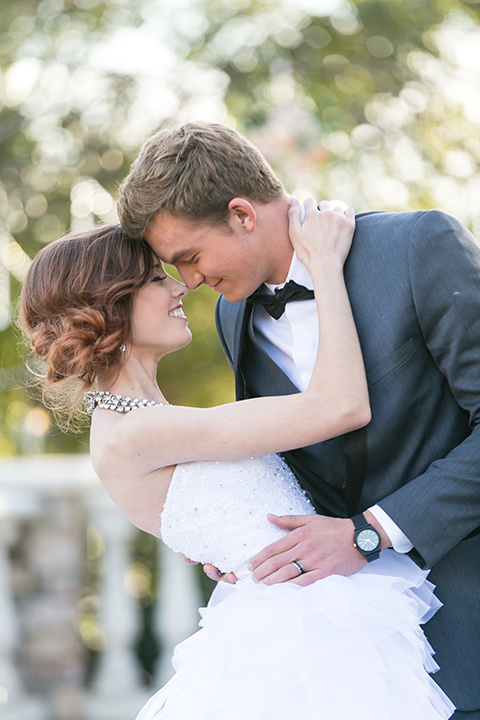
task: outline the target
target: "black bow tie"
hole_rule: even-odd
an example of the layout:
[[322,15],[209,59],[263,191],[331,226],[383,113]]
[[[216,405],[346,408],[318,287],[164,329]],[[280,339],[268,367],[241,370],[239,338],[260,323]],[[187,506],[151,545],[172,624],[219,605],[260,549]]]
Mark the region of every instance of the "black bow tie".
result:
[[314,298],[314,291],[308,289],[291,280],[281,289],[276,289],[273,295],[264,291],[265,285],[263,285],[248,298],[249,302],[263,305],[266,311],[275,319],[279,319],[284,312],[286,303],[293,301],[298,301],[312,299]]

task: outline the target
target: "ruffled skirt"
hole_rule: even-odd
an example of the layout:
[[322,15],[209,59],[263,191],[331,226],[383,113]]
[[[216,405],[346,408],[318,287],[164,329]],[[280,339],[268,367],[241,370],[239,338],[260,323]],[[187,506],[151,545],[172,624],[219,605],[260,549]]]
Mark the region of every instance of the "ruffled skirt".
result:
[[219,583],[207,607],[200,610],[202,618],[199,631],[177,646],[172,660],[177,673],[144,707],[137,720],[327,720],[436,720],[449,718],[456,709],[430,676],[438,667],[432,657],[433,652],[420,627],[441,607],[425,574],[409,558],[389,550],[351,577],[332,576],[306,587],[289,584],[266,586],[256,583],[249,577],[233,585]]

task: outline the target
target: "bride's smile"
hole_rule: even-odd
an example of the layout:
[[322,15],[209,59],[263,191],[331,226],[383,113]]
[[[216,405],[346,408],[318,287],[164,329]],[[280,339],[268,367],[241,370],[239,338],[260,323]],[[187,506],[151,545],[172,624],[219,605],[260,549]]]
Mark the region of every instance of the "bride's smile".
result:
[[151,281],[139,290],[133,302],[133,310],[131,322],[132,336],[132,353],[146,349],[153,351],[156,357],[161,357],[183,347],[191,341],[191,332],[187,325],[188,321],[182,306],[182,301],[188,291],[184,284],[178,281],[167,273],[161,264],[157,264],[154,268]]

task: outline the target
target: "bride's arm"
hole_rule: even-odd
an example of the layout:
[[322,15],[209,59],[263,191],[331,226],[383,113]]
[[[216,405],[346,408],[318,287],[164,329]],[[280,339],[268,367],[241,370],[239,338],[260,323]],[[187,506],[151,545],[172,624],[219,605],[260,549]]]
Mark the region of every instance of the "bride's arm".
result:
[[176,406],[146,408],[126,416],[112,439],[116,447],[127,447],[130,454],[134,451],[138,472],[147,472],[160,467],[196,460],[215,459],[233,459],[288,450],[322,441],[365,425],[371,419],[363,360],[343,277],[343,265],[349,251],[355,223],[353,211],[339,212],[317,209],[313,201],[307,204],[305,224],[300,223],[301,208],[297,202],[289,210],[290,236],[298,256],[307,266],[314,284],[319,323],[319,341],[317,358],[309,388],[304,392],[285,396],[256,398],[205,409]]

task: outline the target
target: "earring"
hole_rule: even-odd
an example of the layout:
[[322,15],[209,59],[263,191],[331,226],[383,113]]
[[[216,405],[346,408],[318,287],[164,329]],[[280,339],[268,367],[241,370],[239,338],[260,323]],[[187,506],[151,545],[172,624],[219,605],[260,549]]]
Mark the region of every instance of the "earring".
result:
[[126,352],[126,347],[125,343],[123,344],[119,347],[119,350],[122,355],[123,354]]

